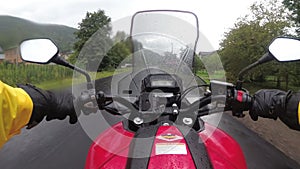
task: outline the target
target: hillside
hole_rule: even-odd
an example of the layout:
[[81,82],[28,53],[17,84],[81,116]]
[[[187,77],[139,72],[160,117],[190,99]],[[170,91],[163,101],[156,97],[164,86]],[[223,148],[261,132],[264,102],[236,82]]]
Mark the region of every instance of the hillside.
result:
[[47,24],[40,24],[16,17],[0,15],[0,46],[5,50],[14,47],[18,46],[20,42],[24,39],[42,37],[46,37],[51,39],[55,41],[58,45],[61,51],[72,51],[72,46],[75,41],[75,37],[73,33],[77,30],[77,29],[61,25]]

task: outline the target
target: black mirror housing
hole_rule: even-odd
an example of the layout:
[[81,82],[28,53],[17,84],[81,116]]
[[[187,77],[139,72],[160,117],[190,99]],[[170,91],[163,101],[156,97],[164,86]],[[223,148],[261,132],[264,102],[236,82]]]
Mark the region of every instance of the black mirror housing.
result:
[[279,38],[275,38],[269,46],[268,51],[269,49],[269,52],[277,61],[282,62],[287,62],[300,60],[300,39],[295,38],[283,37],[277,37]]
[[59,52],[59,50],[55,43],[51,40],[46,38],[42,38],[38,39],[28,39],[21,42],[19,48],[21,57],[23,61],[41,64],[47,64],[51,62],[51,59],[57,56]]

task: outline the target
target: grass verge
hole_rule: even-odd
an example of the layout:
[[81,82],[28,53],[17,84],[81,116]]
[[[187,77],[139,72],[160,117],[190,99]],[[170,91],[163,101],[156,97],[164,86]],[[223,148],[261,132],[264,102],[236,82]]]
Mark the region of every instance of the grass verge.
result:
[[[64,79],[58,80],[47,81],[36,84],[35,85],[43,89],[51,89],[66,88],[71,86],[73,82],[73,77],[69,77]],[[114,70],[98,72],[94,73],[95,72],[89,73],[91,77],[93,80],[98,79],[99,79],[107,77],[112,76],[115,74],[123,73],[124,72],[129,71],[129,69],[117,69],[119,70]],[[85,82],[85,77],[83,76],[79,76],[78,78],[74,79],[74,83],[77,84]]]

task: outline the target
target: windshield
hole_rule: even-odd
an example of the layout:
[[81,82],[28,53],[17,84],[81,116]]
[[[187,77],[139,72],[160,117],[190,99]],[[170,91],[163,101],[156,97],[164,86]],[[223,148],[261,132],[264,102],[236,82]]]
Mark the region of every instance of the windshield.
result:
[[165,11],[156,10],[152,11],[142,11],[135,14],[132,19],[131,35],[133,46],[134,53],[133,57],[134,71],[139,71],[143,68],[155,67],[164,68],[173,68],[169,73],[176,73],[182,64],[183,61],[191,70],[192,68],[194,53],[198,38],[198,25],[196,16],[192,13],[183,11]]
[[[153,11],[142,11],[135,14],[131,21],[130,37],[132,54],[126,58],[131,58],[132,68],[131,73],[124,76],[114,76],[112,84],[118,85],[112,88],[116,89],[111,91],[114,94],[123,95],[128,93],[132,96],[139,96],[141,89],[141,83],[144,78],[150,74],[176,74],[182,80],[183,84],[182,90],[183,90],[191,86],[197,85],[193,71],[193,64],[196,46],[198,38],[198,25],[196,16],[192,13],[183,11],[164,11],[157,10]],[[125,59],[121,65],[128,63],[128,59]]]
[[163,34],[149,33],[140,34],[133,37],[134,46],[134,50],[137,51],[133,54],[134,60],[133,58],[134,71],[139,71],[144,68],[153,68],[153,67],[162,69],[167,71],[167,72],[176,74],[178,71],[181,65],[185,65],[192,69],[193,57],[194,53],[192,49],[188,46],[173,37],[168,36]]

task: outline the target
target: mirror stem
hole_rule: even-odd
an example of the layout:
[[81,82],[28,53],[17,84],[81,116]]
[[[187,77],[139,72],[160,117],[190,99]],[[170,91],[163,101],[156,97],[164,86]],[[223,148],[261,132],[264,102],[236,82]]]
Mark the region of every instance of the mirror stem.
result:
[[264,54],[259,60],[255,62],[243,69],[239,72],[238,77],[236,88],[239,90],[243,89],[242,88],[243,78],[246,73],[253,68],[259,65],[270,61],[274,59],[274,57],[268,52]]
[[62,58],[58,56],[54,57],[51,61],[54,63],[70,68],[82,74],[86,77],[87,83],[87,89],[93,89],[93,85],[91,81],[90,75],[84,70],[73,65],[69,63]]

